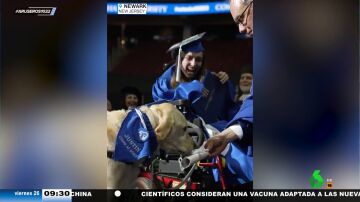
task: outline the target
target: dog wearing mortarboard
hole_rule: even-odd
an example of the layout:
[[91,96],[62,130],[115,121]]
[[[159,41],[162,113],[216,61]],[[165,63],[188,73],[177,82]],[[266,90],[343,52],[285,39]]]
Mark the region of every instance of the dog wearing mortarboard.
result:
[[134,183],[140,172],[139,164],[145,159],[149,159],[156,150],[159,147],[167,152],[175,152],[189,155],[194,148],[194,141],[189,135],[187,129],[189,126],[187,121],[181,113],[174,105],[167,103],[149,106],[144,106],[126,111],[125,110],[107,111],[107,128],[108,150],[112,154],[108,157],[107,180],[107,189],[128,189],[135,188]]

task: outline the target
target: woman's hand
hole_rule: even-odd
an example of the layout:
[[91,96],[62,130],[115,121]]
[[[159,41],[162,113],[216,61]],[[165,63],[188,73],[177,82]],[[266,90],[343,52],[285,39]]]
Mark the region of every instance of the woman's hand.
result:
[[229,79],[229,77],[227,73],[222,71],[221,71],[217,73],[216,72],[212,72],[213,75],[217,76],[222,84],[226,83]]
[[205,88],[203,88],[202,94],[204,98],[205,96],[205,98],[209,96],[209,90]]

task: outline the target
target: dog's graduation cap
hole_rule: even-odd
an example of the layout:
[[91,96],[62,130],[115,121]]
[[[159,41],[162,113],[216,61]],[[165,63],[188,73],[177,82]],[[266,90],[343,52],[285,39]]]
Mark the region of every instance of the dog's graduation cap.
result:
[[181,61],[180,56],[181,52],[202,52],[205,50],[201,42],[201,40],[206,33],[207,32],[203,32],[203,33],[198,34],[190,37],[180,42],[173,45],[169,48],[167,52],[178,52],[177,66],[176,77],[176,82],[179,82],[180,80],[180,75]]

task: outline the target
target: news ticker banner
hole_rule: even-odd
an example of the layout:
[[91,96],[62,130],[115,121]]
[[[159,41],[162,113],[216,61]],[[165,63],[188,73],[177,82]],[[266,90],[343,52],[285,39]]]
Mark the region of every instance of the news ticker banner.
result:
[[120,3],[122,2],[116,3],[107,3],[107,13],[110,15],[195,15],[216,14],[220,14],[229,13],[230,11],[229,3],[222,1],[217,2],[192,3]]
[[219,190],[148,190],[87,190],[65,189],[29,189],[25,190],[17,189],[8,190],[0,190],[0,201],[33,202],[55,202],[100,201],[145,201],[150,198],[154,199],[155,198],[160,201],[170,198],[175,199],[171,201],[186,201],[190,199],[199,199],[224,198],[238,200],[242,198],[293,198],[335,199],[341,199],[345,201],[349,199],[360,200],[360,190],[337,190],[333,189],[311,190],[230,190],[223,191]]

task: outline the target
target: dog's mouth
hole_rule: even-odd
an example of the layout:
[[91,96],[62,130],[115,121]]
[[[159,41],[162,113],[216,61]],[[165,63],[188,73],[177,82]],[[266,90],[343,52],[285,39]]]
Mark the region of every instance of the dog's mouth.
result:
[[[195,141],[192,141],[191,137],[185,137],[190,139],[187,140],[185,141],[166,143],[162,142],[161,148],[163,148],[167,153],[171,153],[176,154],[174,153],[185,155],[189,155],[196,146],[194,142]],[[181,142],[183,143],[180,143]]]
[[184,148],[182,151],[182,154],[187,155],[191,154],[191,152],[195,149],[196,145],[195,145],[194,141],[190,142],[193,144],[189,144],[189,146]]

